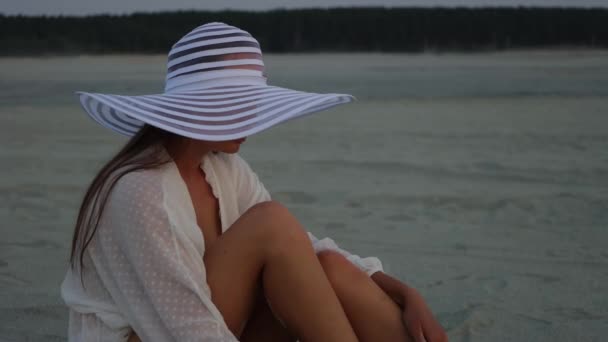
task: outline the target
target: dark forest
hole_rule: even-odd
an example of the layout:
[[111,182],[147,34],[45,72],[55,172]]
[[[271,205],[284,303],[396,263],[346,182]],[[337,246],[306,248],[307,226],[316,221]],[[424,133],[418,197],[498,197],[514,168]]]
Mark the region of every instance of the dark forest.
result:
[[173,43],[190,30],[207,22],[220,21],[245,29],[258,39],[264,52],[367,51],[371,52],[470,51],[487,51],[511,49],[568,47],[595,48],[608,48],[608,9],[544,8],[368,8],[350,8],[275,10],[261,12],[239,11],[185,11],[150,13],[135,13],[130,15],[58,16],[12,16],[0,15],[0,27],[1,55],[39,55],[129,53],[167,53]]

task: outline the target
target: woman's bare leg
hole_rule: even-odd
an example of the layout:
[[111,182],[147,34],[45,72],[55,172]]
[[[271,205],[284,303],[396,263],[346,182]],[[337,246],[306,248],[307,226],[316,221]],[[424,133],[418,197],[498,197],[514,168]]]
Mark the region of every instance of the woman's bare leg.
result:
[[[379,341],[383,340],[398,341],[412,341],[406,331],[401,316],[401,310],[368,276],[339,254],[331,251],[323,251],[317,255],[323,269],[339,299],[354,330],[361,341]],[[246,342],[282,342],[295,341],[295,337],[291,335],[287,329],[283,327],[267,305],[264,293],[259,283],[256,291],[254,306],[240,340]],[[128,341],[139,341],[135,335]]]
[[296,342],[297,338],[291,334],[275,316],[269,307],[263,291],[259,291],[255,307],[240,338],[240,342]]
[[[317,255],[334,289],[341,300],[346,313],[360,341],[411,341],[403,323],[401,310],[369,277],[341,255],[331,251],[323,251]],[[269,309],[261,292],[258,298],[255,308],[241,337],[241,341],[248,342],[294,342],[295,338],[281,324]]]
[[348,318],[360,341],[413,341],[406,329],[403,322],[401,309],[369,276],[354,265],[339,253],[331,251],[322,251],[317,255],[345,311]]
[[285,207],[276,202],[265,202],[256,205],[245,213],[205,251],[204,259],[207,275],[207,281],[211,289],[212,299],[222,314],[228,326],[236,336],[240,336],[254,306],[259,284],[263,284],[264,293],[277,317],[302,341],[357,341],[356,336],[334,291],[315,253],[307,233]]

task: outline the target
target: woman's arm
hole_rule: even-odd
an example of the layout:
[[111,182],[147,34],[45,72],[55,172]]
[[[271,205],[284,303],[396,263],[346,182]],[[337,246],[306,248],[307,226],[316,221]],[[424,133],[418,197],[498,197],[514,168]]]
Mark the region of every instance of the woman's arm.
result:
[[390,297],[401,307],[402,311],[403,322],[416,342],[433,341],[446,342],[448,339],[444,330],[436,319],[420,294],[413,288],[393,277],[382,272],[376,272],[371,277],[374,282]]
[[108,199],[104,219],[92,244],[91,256],[105,287],[121,313],[140,339],[144,341],[180,341],[184,340],[237,341],[208,295],[204,263],[193,242],[179,229],[174,228],[165,201],[171,201],[161,189],[162,181],[144,174],[127,174],[117,182]]
[[378,271],[371,275],[372,280],[390,297],[403,309],[405,305],[405,299],[410,288],[404,283],[393,277],[381,271]]

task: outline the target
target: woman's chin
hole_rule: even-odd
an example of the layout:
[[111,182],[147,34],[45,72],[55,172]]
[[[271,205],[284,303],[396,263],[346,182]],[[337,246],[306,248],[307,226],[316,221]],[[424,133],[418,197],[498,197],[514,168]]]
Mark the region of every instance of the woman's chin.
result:
[[246,139],[239,139],[235,140],[222,142],[217,146],[217,150],[221,151],[222,152],[230,154],[235,153],[239,151],[242,144],[245,140]]
[[224,152],[227,153],[231,154],[236,153],[240,150],[240,144],[236,143],[232,144],[231,145],[228,149],[227,147]]

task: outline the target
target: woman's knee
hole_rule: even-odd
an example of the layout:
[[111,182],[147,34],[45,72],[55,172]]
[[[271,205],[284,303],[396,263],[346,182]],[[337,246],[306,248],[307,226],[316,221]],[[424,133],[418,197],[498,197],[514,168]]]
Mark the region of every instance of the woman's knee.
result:
[[288,218],[291,214],[286,206],[277,201],[271,200],[257,203],[247,209],[244,215],[260,216],[265,218],[269,217],[273,217]]
[[276,201],[268,201],[255,204],[244,213],[253,221],[252,223],[261,235],[261,237],[266,243],[277,244],[280,246],[287,246],[293,243],[303,242],[310,243],[310,240],[305,230],[298,221],[284,205]]
[[325,250],[316,254],[330,282],[335,286],[342,284],[351,284],[358,281],[364,280],[369,276],[361,270],[344,256],[336,251],[330,250]]

